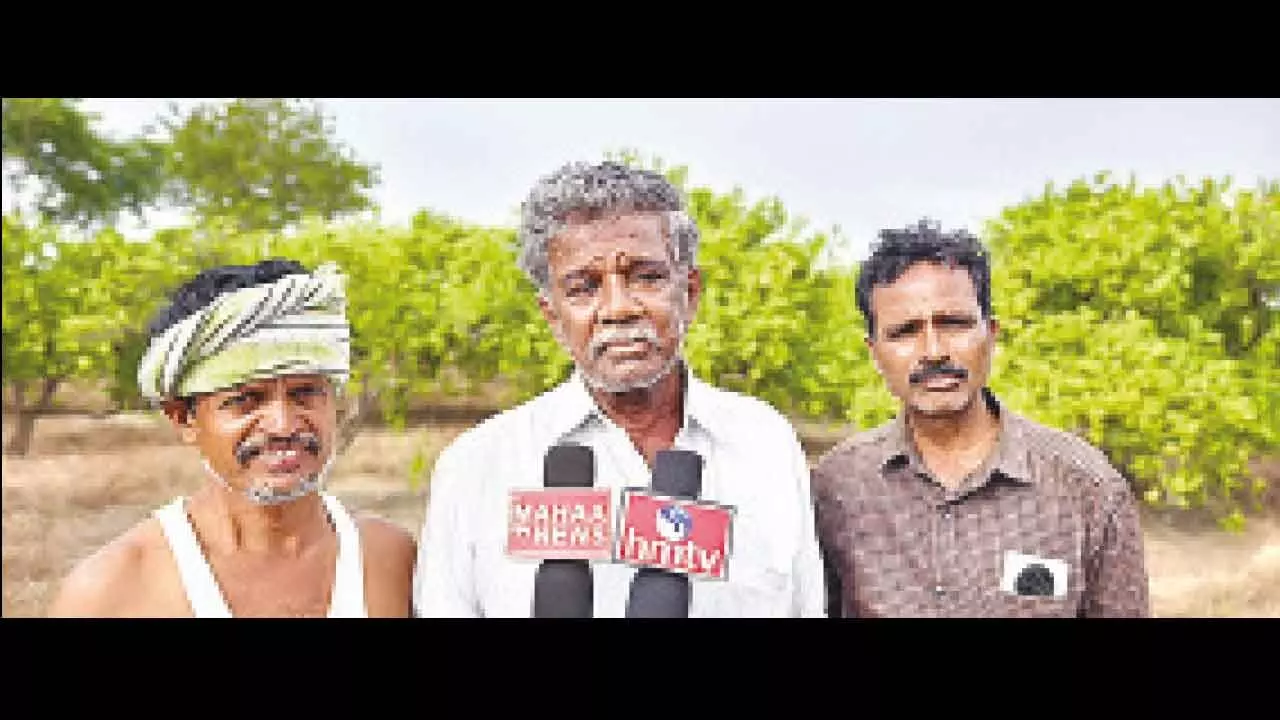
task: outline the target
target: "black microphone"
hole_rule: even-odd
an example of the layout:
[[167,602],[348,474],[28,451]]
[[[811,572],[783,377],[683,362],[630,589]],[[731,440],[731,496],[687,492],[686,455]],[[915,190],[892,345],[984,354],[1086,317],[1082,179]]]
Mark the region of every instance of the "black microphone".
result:
[[[629,618],[688,618],[690,608],[691,588],[689,579],[685,574],[654,568],[639,568],[631,584],[625,616]],[[655,458],[651,491],[656,494],[696,500],[701,490],[702,459],[696,452],[680,450],[659,451]]]
[[[593,581],[589,562],[584,560],[547,559],[542,561],[535,575],[533,614],[534,618],[590,618],[593,614]],[[595,482],[594,454],[589,447],[574,445],[557,445],[549,449],[544,459],[544,486],[548,488],[591,488]]]

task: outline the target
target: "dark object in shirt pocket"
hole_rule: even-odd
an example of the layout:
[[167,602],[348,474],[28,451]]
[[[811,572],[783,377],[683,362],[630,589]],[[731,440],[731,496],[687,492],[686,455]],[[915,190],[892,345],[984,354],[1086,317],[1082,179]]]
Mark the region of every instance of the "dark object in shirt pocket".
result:
[[1042,564],[1034,563],[1022,568],[1015,581],[1015,590],[1019,596],[1055,596],[1054,588],[1055,580],[1053,573]]

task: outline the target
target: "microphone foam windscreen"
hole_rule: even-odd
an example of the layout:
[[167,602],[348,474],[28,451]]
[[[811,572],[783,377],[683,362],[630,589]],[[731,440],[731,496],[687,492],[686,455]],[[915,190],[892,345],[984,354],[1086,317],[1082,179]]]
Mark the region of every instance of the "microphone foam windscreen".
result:
[[538,618],[590,618],[593,614],[593,579],[591,570],[585,561],[571,560],[548,560],[543,562],[536,571],[533,604],[533,617]]
[[701,491],[702,459],[696,452],[681,450],[665,450],[657,453],[655,458],[652,483],[652,490],[657,493],[686,498],[697,498]]
[[589,447],[574,445],[557,445],[549,449],[544,459],[544,487],[592,487],[594,483],[594,454]]
[[640,568],[633,579],[625,612],[626,618],[688,618],[692,589],[688,578],[680,574],[649,568]]

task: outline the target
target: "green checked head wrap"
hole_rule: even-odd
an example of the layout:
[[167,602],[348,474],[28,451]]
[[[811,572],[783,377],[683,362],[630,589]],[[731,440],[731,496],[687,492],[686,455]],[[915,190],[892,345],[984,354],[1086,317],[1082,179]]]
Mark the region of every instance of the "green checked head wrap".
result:
[[346,316],[345,279],[335,264],[326,264],[311,274],[292,274],[268,284],[222,293],[204,308],[173,325],[152,341],[140,364],[137,376],[141,393],[153,402],[225,390],[248,381],[288,374],[327,374],[341,391],[350,373],[349,326]]

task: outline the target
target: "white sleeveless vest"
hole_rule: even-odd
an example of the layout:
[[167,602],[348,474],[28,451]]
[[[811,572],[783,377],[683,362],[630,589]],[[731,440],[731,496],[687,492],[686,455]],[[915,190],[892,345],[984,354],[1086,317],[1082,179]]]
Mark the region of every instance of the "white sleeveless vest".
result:
[[[186,595],[196,618],[229,618],[233,617],[208,563],[199,545],[184,506],[185,498],[179,497],[169,504],[155,511],[154,515],[160,523],[177,564]],[[337,498],[322,493],[321,496],[338,535],[337,567],[327,618],[367,618],[364,594],[364,580],[358,528]]]

